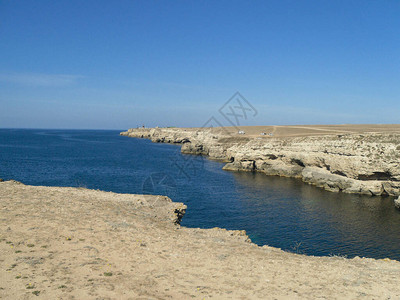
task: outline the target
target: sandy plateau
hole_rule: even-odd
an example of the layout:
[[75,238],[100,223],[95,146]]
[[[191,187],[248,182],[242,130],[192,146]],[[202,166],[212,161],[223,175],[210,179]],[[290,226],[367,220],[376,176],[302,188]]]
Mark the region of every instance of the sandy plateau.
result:
[[178,223],[187,208],[183,204],[171,202],[168,197],[132,195],[73,188],[27,186],[13,181],[0,182],[1,223],[0,230],[0,299],[219,299],[400,299],[400,262],[387,259],[381,260],[362,258],[347,259],[339,257],[314,257],[288,253],[268,246],[260,247],[250,242],[244,232],[219,229],[196,229],[181,227]]

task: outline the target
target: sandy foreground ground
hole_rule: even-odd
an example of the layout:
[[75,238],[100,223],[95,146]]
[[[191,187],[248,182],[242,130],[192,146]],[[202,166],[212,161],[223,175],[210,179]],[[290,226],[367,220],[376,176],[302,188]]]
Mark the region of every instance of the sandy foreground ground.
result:
[[289,253],[267,246],[259,247],[249,242],[243,232],[218,229],[195,229],[182,227],[174,223],[177,212],[181,212],[186,208],[183,204],[171,202],[168,197],[121,194],[83,189],[52,187],[33,187],[10,181],[0,183],[0,298],[7,299],[223,299],[400,299],[400,262],[360,258],[348,259],[337,257],[313,257]]

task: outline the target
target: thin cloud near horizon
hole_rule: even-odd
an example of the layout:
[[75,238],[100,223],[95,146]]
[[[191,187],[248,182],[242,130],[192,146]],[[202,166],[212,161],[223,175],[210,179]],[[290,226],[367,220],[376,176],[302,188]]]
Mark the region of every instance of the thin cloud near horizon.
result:
[[27,86],[42,87],[56,87],[69,86],[74,84],[78,82],[78,80],[86,77],[81,75],[63,74],[55,74],[33,73],[0,73],[0,81],[3,82],[10,83]]

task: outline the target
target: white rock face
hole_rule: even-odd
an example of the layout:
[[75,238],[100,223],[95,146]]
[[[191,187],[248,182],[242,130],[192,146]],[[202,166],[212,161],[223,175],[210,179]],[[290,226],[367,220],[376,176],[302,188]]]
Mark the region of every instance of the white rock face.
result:
[[398,198],[394,200],[395,207],[399,209],[400,209],[400,197],[398,197]]
[[231,136],[216,128],[208,129],[157,128],[155,129],[131,129],[120,134],[131,137],[147,138],[155,142],[182,144],[182,153],[201,155],[227,162],[223,169],[237,171],[253,171],[262,172],[268,175],[272,175],[301,178],[304,182],[335,192],[355,193],[370,195],[383,195],[400,196],[400,134],[392,133],[375,133],[279,138],[268,137],[260,139],[241,136]]

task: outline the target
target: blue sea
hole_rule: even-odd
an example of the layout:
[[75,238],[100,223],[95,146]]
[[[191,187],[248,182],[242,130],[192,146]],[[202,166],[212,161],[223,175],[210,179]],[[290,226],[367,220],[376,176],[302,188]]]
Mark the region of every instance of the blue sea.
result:
[[199,156],[181,155],[179,146],[166,144],[156,144],[144,139],[136,139],[119,136],[119,131],[91,130],[46,130],[0,129],[0,178],[16,180],[31,185],[83,187],[121,193],[160,194],[169,196],[173,201],[186,203],[188,210],[182,221],[182,226],[207,228],[218,227],[245,230],[254,243],[273,246],[289,251],[318,256],[337,255],[351,257],[389,258],[400,260],[400,212],[394,208],[392,197],[373,197],[330,192],[305,184],[297,179],[283,178],[256,173],[222,171],[223,164]]

